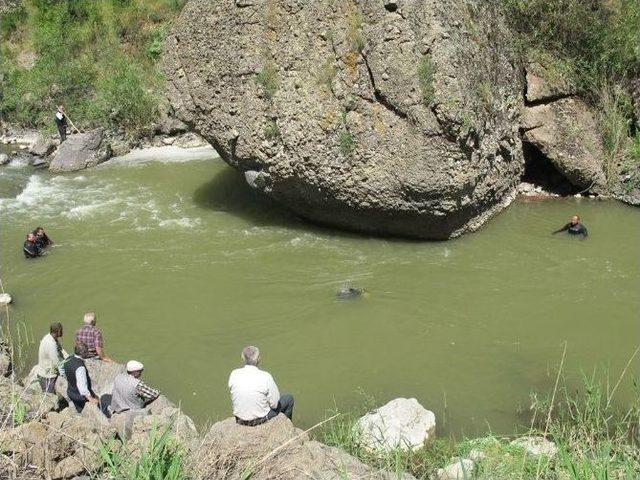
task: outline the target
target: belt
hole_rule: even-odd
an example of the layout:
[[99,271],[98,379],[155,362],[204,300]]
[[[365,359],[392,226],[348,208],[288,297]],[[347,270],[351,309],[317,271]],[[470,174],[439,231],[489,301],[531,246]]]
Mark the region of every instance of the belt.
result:
[[266,415],[265,417],[259,418],[252,420],[243,420],[237,417],[236,418],[236,423],[240,425],[247,426],[257,426],[263,424],[268,421],[268,417]]

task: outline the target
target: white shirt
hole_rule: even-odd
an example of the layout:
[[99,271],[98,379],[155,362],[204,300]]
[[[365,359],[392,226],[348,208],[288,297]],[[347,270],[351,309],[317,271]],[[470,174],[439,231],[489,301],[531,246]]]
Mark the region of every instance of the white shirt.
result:
[[63,114],[62,113],[58,111],[56,114],[56,117],[60,120],[64,119],[63,118]]
[[247,365],[242,368],[236,369],[230,374],[228,385],[229,385],[234,416],[246,421],[249,421],[265,417],[271,409],[277,408],[278,403],[280,396],[279,390],[272,377],[268,372],[260,370],[255,366]]
[[[85,397],[89,397],[90,393],[88,388],[87,373],[85,365],[77,368],[75,373],[76,379],[76,385],[78,390],[81,395]],[[75,355],[78,358],[82,358],[77,355]]]
[[38,363],[37,374],[43,378],[55,378],[58,374],[58,365],[60,361],[58,345],[55,339],[51,334],[47,334],[42,339],[40,343],[38,355]]

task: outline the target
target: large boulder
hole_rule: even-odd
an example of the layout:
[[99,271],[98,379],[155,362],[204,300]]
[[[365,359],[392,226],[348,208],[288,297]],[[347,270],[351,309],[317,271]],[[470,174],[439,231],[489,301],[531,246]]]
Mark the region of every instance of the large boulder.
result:
[[548,102],[557,99],[577,94],[577,89],[574,83],[558,69],[559,60],[548,59],[544,65],[539,61],[530,61],[525,68],[526,82],[526,101],[532,103]]
[[382,407],[368,413],[359,419],[357,423],[363,445],[370,450],[391,450],[397,448],[409,450],[415,450],[422,447],[435,437],[436,421],[434,413],[426,409],[415,399],[398,398],[391,401]]
[[216,148],[223,159],[240,171],[258,171],[257,188],[312,221],[364,232],[443,240],[477,228],[493,214],[505,207],[514,197],[523,162],[518,130],[521,93],[511,38],[494,2],[455,0],[429,0],[422,2],[388,2],[360,0],[354,2],[270,0],[236,1],[189,0],[166,43],[165,60],[169,96],[178,116]]
[[109,142],[103,142],[103,133],[99,128],[88,132],[71,135],[59,146],[49,166],[49,170],[53,172],[64,172],[75,171],[93,167],[108,159],[111,154]]
[[28,152],[35,156],[45,157],[51,154],[55,149],[57,145],[52,139],[42,135],[39,135],[37,139],[31,146]]
[[350,478],[365,478],[370,480],[413,479],[409,474],[400,476],[366,466],[340,449],[329,447],[318,442],[310,440],[306,433],[298,429],[282,414],[274,419],[258,427],[249,427],[237,425],[235,419],[231,418],[214,424],[205,436],[199,449],[192,454],[191,459],[194,470],[194,478],[208,480],[234,478],[251,478],[255,480],[264,480],[276,478],[283,480],[295,480],[303,478],[310,478],[326,480]]
[[559,100],[528,107],[525,107],[523,116],[524,140],[532,144],[540,150],[567,179],[570,183],[579,188],[597,191],[602,190],[606,183],[603,167],[605,153],[599,129],[592,111],[585,102],[577,98],[564,98]]

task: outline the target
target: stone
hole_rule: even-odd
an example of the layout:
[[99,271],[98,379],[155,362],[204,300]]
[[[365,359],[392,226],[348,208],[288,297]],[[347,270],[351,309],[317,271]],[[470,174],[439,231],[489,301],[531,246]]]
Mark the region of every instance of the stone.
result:
[[472,459],[459,459],[442,469],[438,469],[436,473],[436,478],[439,480],[470,480],[474,477],[475,463]]
[[4,306],[9,304],[12,303],[12,298],[10,294],[6,293],[1,293],[0,296],[0,306]]
[[529,454],[535,457],[543,456],[552,457],[556,456],[558,450],[555,443],[540,436],[525,436],[516,439],[511,442],[511,445],[517,446],[525,450]]
[[0,340],[0,380],[11,375],[12,371],[12,363],[11,350],[9,345],[5,340]]
[[93,167],[107,160],[111,155],[110,145],[103,141],[103,132],[99,128],[88,132],[71,135],[59,146],[49,166],[49,170],[55,173],[75,171]]
[[481,450],[476,449],[472,449],[467,456],[469,459],[477,463],[483,460],[487,457],[486,453]]
[[594,114],[586,103],[576,98],[566,98],[549,103],[525,108],[523,116],[524,140],[534,145],[550,160],[557,170],[565,176],[570,183],[579,188],[598,191],[604,189],[605,179],[603,168],[603,160],[606,156]]
[[195,133],[189,132],[178,137],[174,140],[173,144],[182,148],[194,148],[202,146],[208,143],[201,137]]
[[57,145],[55,141],[47,137],[40,135],[36,142],[32,144],[29,149],[29,153],[41,157],[45,157],[51,154],[55,150]]
[[385,405],[365,415],[358,420],[357,427],[361,431],[363,445],[370,450],[388,450],[398,448],[409,450],[416,450],[422,447],[435,437],[436,425],[435,413],[425,409],[415,398],[396,398]]
[[10,162],[10,158],[8,154],[2,153],[0,153],[0,165],[5,165],[9,163]]
[[[577,93],[575,85],[563,75],[556,71],[556,68],[543,66],[538,61],[534,61],[527,64],[525,69],[526,77],[526,98],[527,102],[542,102],[573,95]],[[549,59],[551,64],[555,60]]]
[[252,480],[264,480],[276,478],[280,480],[298,480],[302,478],[314,478],[326,480],[337,480],[347,478],[360,478],[372,480],[410,480],[415,478],[407,474],[399,475],[368,467],[342,450],[311,440],[307,434],[294,426],[283,414],[257,427],[246,427],[237,424],[233,417],[212,425],[198,449],[193,452],[189,459],[196,479],[210,479],[239,478],[250,468]]
[[113,156],[116,157],[123,156],[130,152],[131,148],[128,142],[121,140],[115,139],[110,142],[111,151]]
[[[292,2],[288,0],[256,1],[250,8],[235,8],[231,1],[189,0],[167,36],[164,52],[168,97],[178,117],[216,149],[224,161],[240,171],[261,171],[265,182],[258,189],[310,221],[359,232],[430,239],[448,239],[476,229],[513,200],[524,163],[518,129],[522,87],[510,33],[495,2],[473,2],[472,7],[465,0],[435,0],[428,2],[397,2],[399,13],[390,13],[383,2]],[[474,24],[477,35],[462,35],[459,25]]]
[[170,112],[162,112],[160,118],[157,122],[155,128],[155,132],[159,134],[168,135],[174,135],[184,133],[189,129],[186,124],[178,119]]

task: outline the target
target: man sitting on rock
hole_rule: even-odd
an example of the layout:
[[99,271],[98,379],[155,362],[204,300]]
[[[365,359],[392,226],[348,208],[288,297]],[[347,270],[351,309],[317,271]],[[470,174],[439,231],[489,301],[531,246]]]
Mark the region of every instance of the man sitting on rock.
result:
[[242,350],[241,358],[245,365],[243,368],[235,369],[230,375],[228,384],[230,390],[234,416],[238,424],[248,426],[256,426],[264,423],[282,413],[291,419],[294,405],[294,397],[287,394],[281,396],[272,376],[268,372],[260,370],[257,366],[260,360],[260,353],[258,348],[254,346],[247,346]]
[[141,410],[159,397],[159,391],[148,386],[140,379],[144,368],[143,364],[134,360],[130,360],[126,365],[127,373],[120,373],[115,377],[110,409],[113,414],[117,414],[132,410]]
[[23,251],[26,258],[35,258],[42,255],[43,253],[42,249],[38,246],[36,237],[33,233],[29,233],[27,236],[23,246]]
[[93,312],[87,312],[84,316],[84,326],[77,330],[75,336],[75,344],[81,343],[87,346],[87,353],[84,359],[97,359],[107,361],[113,361],[104,354],[104,349],[102,333],[95,325],[97,320],[96,314]]
[[84,360],[87,354],[87,345],[80,343],[76,343],[74,351],[74,355],[65,361],[64,368],[65,376],[68,382],[67,393],[68,398],[72,401],[76,409],[80,414],[87,402],[91,403],[98,404],[98,398],[92,390],[91,381]]
[[57,322],[50,325],[50,333],[44,336],[41,341],[39,347],[37,371],[37,375],[39,383],[43,392],[48,393],[55,393],[55,385],[59,372],[59,364],[67,357],[58,340],[63,336],[63,327],[61,323]]
[[36,243],[41,250],[53,244],[53,242],[47,235],[43,227],[37,227],[33,232],[36,238]]

